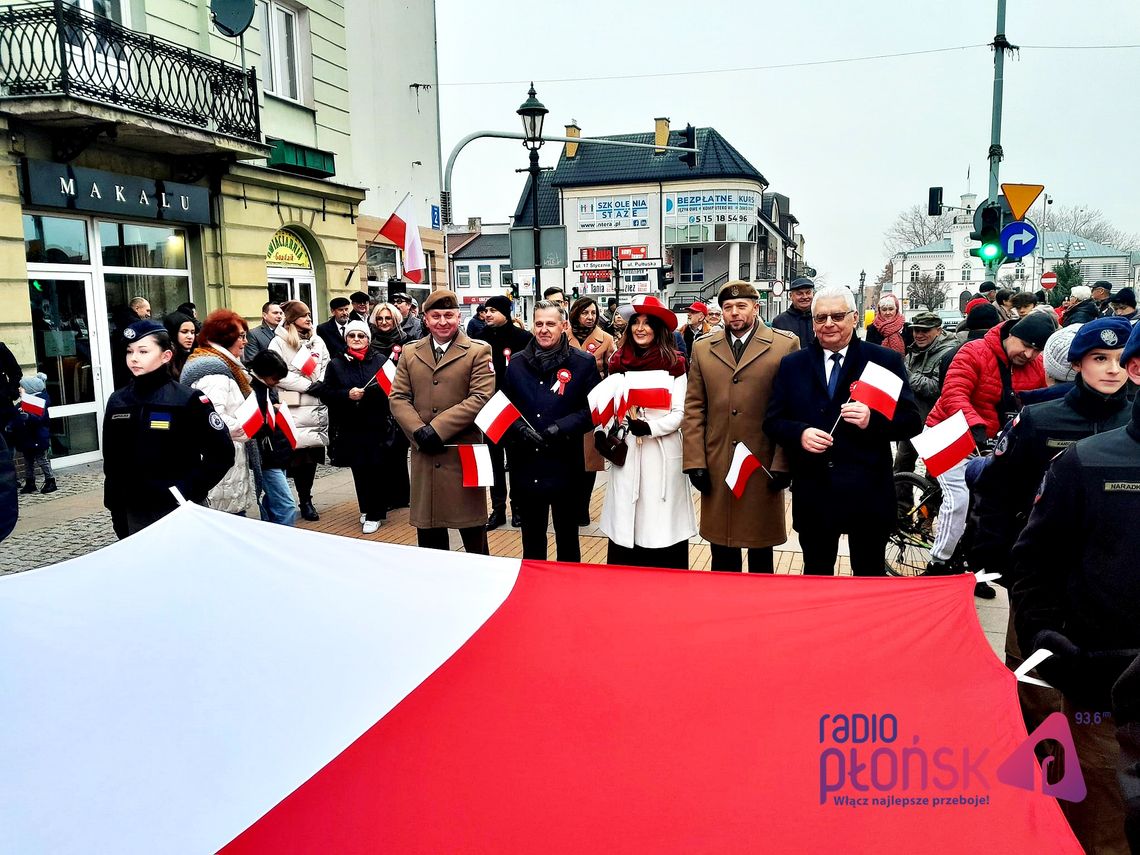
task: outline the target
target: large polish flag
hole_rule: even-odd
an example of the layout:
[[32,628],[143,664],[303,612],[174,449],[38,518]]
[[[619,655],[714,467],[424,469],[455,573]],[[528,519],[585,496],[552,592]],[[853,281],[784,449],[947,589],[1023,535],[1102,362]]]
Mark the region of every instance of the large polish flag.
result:
[[959,410],[948,418],[911,439],[911,442],[919,456],[923,459],[929,477],[937,477],[967,458],[975,448],[976,444],[970,431],[969,425],[963,412]]
[[318,365],[318,360],[316,355],[309,347],[301,347],[294,356],[291,362],[291,366],[306,377],[312,377]]
[[410,281],[419,284],[422,280],[422,272],[427,266],[415,214],[415,206],[409,193],[404,198],[380,230],[380,234],[386,237],[402,250],[404,275]]
[[648,371],[631,371],[625,373],[625,398],[628,406],[639,406],[643,408],[668,409],[671,405],[672,399],[673,379],[667,370],[650,370]]
[[497,391],[488,401],[476,416],[474,420],[475,424],[493,442],[498,443],[506,431],[520,416],[519,412],[502,391]]
[[735,447],[733,457],[728,471],[725,478],[726,483],[736,499],[740,499],[743,495],[748,482],[753,473],[762,466],[760,461],[746,446],[743,442],[738,442]]
[[616,409],[616,398],[619,393],[623,375],[617,374],[610,374],[587,393],[587,400],[590,407],[592,421],[595,426],[603,426],[614,417]]
[[392,359],[387,359],[376,373],[375,378],[376,382],[385,393],[390,396],[396,373],[396,362]]
[[471,445],[460,444],[458,448],[462,469],[464,487],[493,487],[494,477],[489,449],[488,445],[482,444]]
[[[21,853],[452,853],[906,852],[1079,853],[1055,798],[1002,783],[996,772],[1007,758],[1026,754],[1025,780],[1040,780],[1016,699],[1015,678],[994,656],[975,618],[970,575],[915,579],[766,576],[562,564],[424,550],[277,526],[187,504],[130,538],[52,567],[0,577],[0,672],[5,707],[0,736],[0,849]],[[890,741],[852,743],[850,721],[872,712]],[[905,798],[928,804],[854,807],[856,798]],[[195,550],[169,550],[169,543],[195,543]],[[244,560],[234,561],[233,544],[245,544]]]
[[868,361],[859,379],[852,386],[850,396],[853,400],[862,402],[872,409],[881,413],[888,419],[893,418],[902,390],[904,379],[882,366]]
[[39,416],[43,416],[46,410],[46,407],[44,399],[21,390],[20,396],[19,407],[22,411],[31,415]]
[[235,412],[235,417],[242,430],[248,438],[253,438],[266,422],[255,394],[251,393],[245,399]]

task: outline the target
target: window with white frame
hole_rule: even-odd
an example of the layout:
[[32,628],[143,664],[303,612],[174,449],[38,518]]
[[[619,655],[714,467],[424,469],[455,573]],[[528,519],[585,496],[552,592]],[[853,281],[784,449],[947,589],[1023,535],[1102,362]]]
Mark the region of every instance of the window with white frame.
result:
[[281,97],[296,101],[301,100],[301,72],[302,18],[303,10],[276,0],[257,0],[258,29],[262,36],[262,82],[265,90]]
[[470,267],[466,265],[456,265],[457,288],[469,288],[471,285],[471,280]]
[[915,283],[919,281],[920,275],[920,267],[916,264],[911,266],[909,273],[910,273],[909,280],[911,283]]
[[505,287],[511,287],[513,284],[513,270],[506,268],[500,268],[500,284]]
[[491,265],[478,265],[478,283],[480,288],[490,288],[492,285],[492,272]]
[[961,279],[963,282],[967,282],[971,281],[972,276],[971,267],[968,265],[963,265]]
[[936,267],[934,276],[935,282],[940,283],[945,281],[945,266],[942,264],[938,264]]
[[1018,263],[1015,268],[1014,276],[1016,280],[1025,280],[1026,276],[1026,269],[1024,264]]

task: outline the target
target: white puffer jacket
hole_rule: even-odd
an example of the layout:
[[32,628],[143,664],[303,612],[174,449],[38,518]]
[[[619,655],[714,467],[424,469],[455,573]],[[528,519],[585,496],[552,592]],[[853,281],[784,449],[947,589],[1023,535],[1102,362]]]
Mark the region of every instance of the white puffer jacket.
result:
[[[254,479],[248,465],[246,450],[247,436],[238,423],[235,413],[245,400],[240,387],[226,366],[235,366],[238,370],[245,371],[231,354],[215,346],[209,345],[216,353],[217,369],[191,383],[191,387],[199,390],[211,401],[216,411],[228,428],[235,447],[235,461],[233,466],[207,496],[207,507],[229,513],[238,513],[247,509],[255,500]],[[215,358],[201,358],[191,361],[190,366],[203,360],[214,367]]]
[[330,358],[324,341],[314,332],[310,339],[302,341],[302,347],[310,349],[317,358],[317,367],[311,377],[305,377],[291,364],[298,351],[288,343],[284,323],[277,328],[269,349],[279,354],[289,368],[289,374],[277,385],[280,402],[287,404],[297,426],[297,448],[328,446],[328,408],[308,392],[313,383],[322,381]]

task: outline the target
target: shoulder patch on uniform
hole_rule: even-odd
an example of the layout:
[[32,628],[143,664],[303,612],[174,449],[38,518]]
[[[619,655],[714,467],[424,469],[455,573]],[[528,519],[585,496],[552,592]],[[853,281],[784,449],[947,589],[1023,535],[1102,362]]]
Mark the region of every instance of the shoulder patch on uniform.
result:
[[225,429],[225,425],[220,416],[215,412],[211,412],[208,419],[210,426],[220,431]]
[[1004,433],[994,449],[994,456],[1002,456],[1008,449],[1009,433]]
[[773,332],[781,335],[788,338],[794,338],[798,339],[798,337],[795,333],[779,328],[773,327],[769,327]]

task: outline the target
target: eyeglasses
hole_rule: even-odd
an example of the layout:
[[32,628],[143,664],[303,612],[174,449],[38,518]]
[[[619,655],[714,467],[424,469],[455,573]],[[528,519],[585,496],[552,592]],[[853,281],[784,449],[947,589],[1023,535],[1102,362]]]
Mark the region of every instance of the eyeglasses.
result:
[[247,339],[248,337],[248,333],[246,332],[240,332],[238,335],[238,339]]
[[834,323],[838,324],[845,320],[848,315],[853,314],[851,310],[842,312],[822,313],[813,315],[813,322],[819,325],[826,324],[829,319]]
[[363,339],[367,339],[370,337],[364,333],[356,332],[346,334],[346,339],[354,339],[358,338]]

